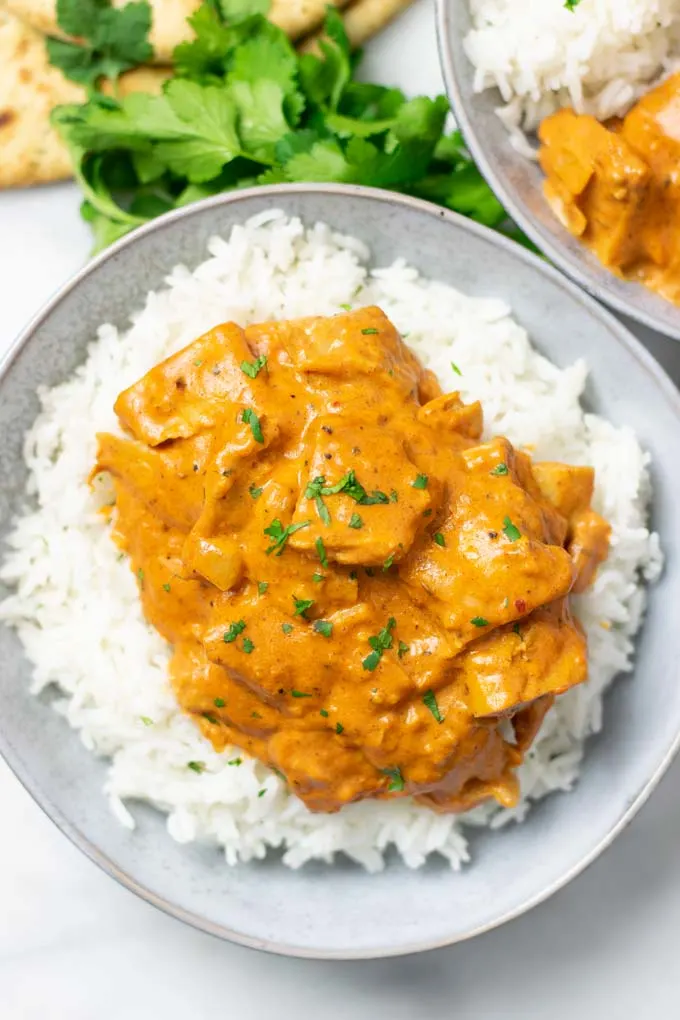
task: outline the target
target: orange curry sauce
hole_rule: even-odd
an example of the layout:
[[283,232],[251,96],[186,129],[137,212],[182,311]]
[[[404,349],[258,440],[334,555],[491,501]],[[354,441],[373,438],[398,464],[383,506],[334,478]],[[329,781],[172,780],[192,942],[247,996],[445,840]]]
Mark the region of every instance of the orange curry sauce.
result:
[[675,74],[642,98],[623,119],[603,125],[594,118],[565,108],[543,121],[538,132],[542,144],[538,159],[547,177],[544,188],[547,199],[563,224],[586,244],[605,266],[624,277],[641,282],[672,302],[680,304],[680,74]]
[[233,323],[218,326],[154,369],[120,396],[115,405],[125,436],[100,434],[97,470],[111,473],[115,486],[114,536],[138,575],[145,616],[174,648],[170,674],[178,701],[218,750],[233,743],[283,774],[296,795],[315,811],[332,811],[361,798],[412,794],[441,812],[463,810],[490,796],[509,806],[518,795],[515,771],[555,696],[586,678],[586,641],[569,608],[569,593],[586,587],[607,551],[609,527],[590,507],[594,475],[590,468],[535,462],[501,437],[482,443],[482,408],[443,393],[378,307],[331,317],[266,323],[242,329]]

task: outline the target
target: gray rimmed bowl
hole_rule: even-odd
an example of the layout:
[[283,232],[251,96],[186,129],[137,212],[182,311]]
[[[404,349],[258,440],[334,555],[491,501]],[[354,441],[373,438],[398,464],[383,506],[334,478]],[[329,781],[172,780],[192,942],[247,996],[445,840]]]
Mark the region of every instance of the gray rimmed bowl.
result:
[[548,258],[593,296],[634,320],[680,341],[680,309],[641,285],[621,279],[603,267],[597,258],[562,226],[544,199],[542,188],[543,174],[538,165],[516,151],[510,143],[509,135],[495,111],[501,104],[500,92],[492,88],[480,94],[473,91],[473,67],[465,53],[464,40],[471,27],[469,0],[436,0],[437,36],[446,89],[456,121],[481,172],[509,213]]
[[102,320],[122,325],[178,261],[193,267],[204,258],[207,239],[256,213],[278,207],[309,222],[323,220],[370,243],[377,263],[388,263],[401,254],[424,273],[474,295],[503,297],[541,350],[562,367],[583,355],[592,367],[586,402],[617,423],[631,425],[653,457],[654,527],[660,530],[669,562],[662,580],[651,592],[649,615],[638,641],[636,673],[620,680],[606,700],[604,732],[589,742],[581,780],[571,794],[551,796],[534,809],[525,825],[473,834],[473,862],[458,875],[439,862],[413,872],[392,859],[382,874],[369,875],[347,862],[289,871],[274,854],[265,862],[229,868],[215,849],[174,843],[165,831],[163,816],[145,805],[133,808],[139,827],[131,834],[113,818],[102,793],[106,764],[93,758],[45,698],[37,700],[28,694],[30,669],[14,633],[0,626],[0,750],[28,790],[68,837],[111,875],[154,905],[206,931],[246,945],[285,954],[321,958],[369,958],[421,951],[466,939],[513,918],[548,897],[596,858],[639,809],[672,759],[680,738],[680,634],[669,616],[680,601],[677,449],[680,442],[680,395],[642,346],[611,316],[554,269],[502,237],[430,204],[382,192],[346,186],[300,185],[240,191],[182,209],[145,226],[94,260],[51,301],[21,336],[0,368],[0,541],[24,499],[23,434],[37,413],[36,385],[53,385],[70,375],[84,357],[87,344]]

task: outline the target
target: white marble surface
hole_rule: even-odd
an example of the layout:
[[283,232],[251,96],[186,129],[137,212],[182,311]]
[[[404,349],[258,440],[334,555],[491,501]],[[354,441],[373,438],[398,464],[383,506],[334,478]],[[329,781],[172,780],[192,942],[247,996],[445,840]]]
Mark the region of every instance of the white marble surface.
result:
[[[536,1017],[552,1020],[632,1020],[638,1016],[672,1018],[680,1016],[677,955],[680,942],[680,800],[680,764],[676,764],[649,805],[600,861],[551,901],[515,923],[463,946],[406,960],[328,964],[275,958],[221,943],[155,911],[118,886],[76,851],[40,812],[7,769],[0,762],[0,1020],[202,1020],[220,1013],[258,1020],[280,1016],[310,1020],[365,1020],[376,1015],[394,1020],[529,1020]],[[51,292],[86,260],[89,240],[78,217],[76,188],[66,185],[0,196],[0,353]],[[414,92],[440,89],[429,0],[422,1],[370,48],[364,72]],[[680,376],[680,348],[659,338],[648,338],[658,356]]]

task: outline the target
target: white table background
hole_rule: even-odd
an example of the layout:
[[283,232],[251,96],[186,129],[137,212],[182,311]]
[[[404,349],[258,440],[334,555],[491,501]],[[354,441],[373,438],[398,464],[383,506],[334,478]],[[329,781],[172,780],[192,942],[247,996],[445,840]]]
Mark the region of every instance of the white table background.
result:
[[[301,1020],[367,1020],[376,1016],[393,1020],[634,1020],[673,1020],[680,1017],[680,863],[680,762],[676,764],[644,810],[604,857],[552,900],[512,924],[469,943],[417,957],[362,963],[320,963],[272,957],[220,942],[160,913],[117,885],[74,849],[45,817],[0,760],[0,1020],[200,1020],[217,1015],[263,1020],[279,1016]],[[72,184],[0,194],[0,353],[48,296],[86,260],[89,233],[78,217],[78,195]],[[363,74],[413,93],[441,91],[430,0],[422,0],[368,48]],[[647,333],[645,341],[679,380],[680,347]]]

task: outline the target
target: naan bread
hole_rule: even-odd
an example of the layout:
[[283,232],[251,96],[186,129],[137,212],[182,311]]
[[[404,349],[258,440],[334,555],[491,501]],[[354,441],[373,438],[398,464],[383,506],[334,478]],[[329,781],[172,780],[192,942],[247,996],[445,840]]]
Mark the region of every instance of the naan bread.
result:
[[[356,0],[343,12],[343,22],[350,44],[355,48],[359,47],[375,35],[400,13],[409,6],[412,0]],[[323,34],[319,32],[310,36],[299,48],[303,52],[315,52],[318,48],[318,42]]]
[[[155,62],[163,64],[170,62],[175,45],[194,37],[185,19],[200,6],[201,0],[149,0],[152,11],[152,24],[150,39],[155,55]],[[327,4],[331,2],[337,7],[344,7],[349,0],[272,0],[269,19],[284,30],[291,39],[296,39],[313,31],[321,25]],[[56,16],[56,0],[3,0],[6,9],[40,32],[55,36],[63,36],[58,27]],[[129,0],[113,0],[113,7],[123,7]]]
[[[0,8],[0,189],[54,181],[70,177],[72,172],[67,150],[49,120],[52,109],[59,104],[85,101],[85,90],[64,78],[60,71],[49,65],[43,36]],[[160,69],[141,68],[122,76],[118,87],[123,94],[135,91],[157,91],[166,76]]]

